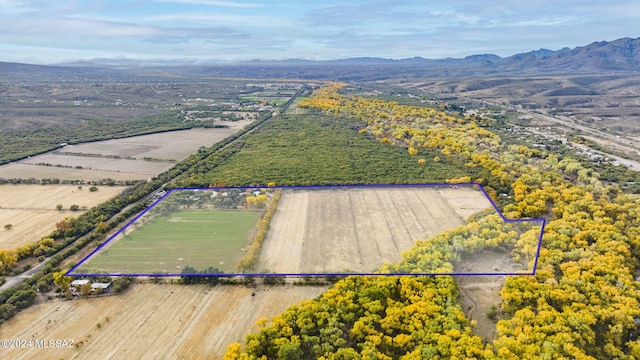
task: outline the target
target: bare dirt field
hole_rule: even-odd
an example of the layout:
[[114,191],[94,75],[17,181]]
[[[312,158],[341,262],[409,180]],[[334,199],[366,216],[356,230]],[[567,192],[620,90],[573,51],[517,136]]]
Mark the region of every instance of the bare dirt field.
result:
[[[88,186],[84,186],[80,189],[73,185],[26,185],[22,184],[16,185],[0,185],[0,248],[7,249],[14,249],[25,244],[37,241],[55,229],[55,224],[68,216],[77,217],[83,211],[70,211],[69,207],[74,203],[81,208],[85,206],[90,208],[113,197],[122,191],[123,187],[98,186],[98,191],[90,192]],[[12,228],[8,230],[4,229],[5,224],[11,224]],[[63,210],[55,209],[58,204],[63,205]]]
[[[229,129],[241,130],[242,129],[253,122],[258,118],[258,114],[254,112],[247,112],[248,115],[241,115],[243,119],[244,120],[230,121],[220,120],[216,120],[215,123],[220,125],[224,125],[229,127]],[[250,115],[255,113],[255,116]]]
[[180,160],[187,157],[194,152],[201,146],[210,146],[230,135],[236,132],[239,128],[234,129],[230,128],[216,128],[214,129],[196,129],[166,132],[119,139],[67,146],[60,150],[62,152],[69,152],[108,155],[114,155],[122,157],[133,157],[137,159],[142,159],[146,157],[158,159],[165,159]]
[[53,153],[49,153],[20,161],[20,163],[25,164],[36,165],[40,163],[44,163],[54,165],[59,165],[72,168],[79,167],[84,169],[105,171],[110,172],[120,172],[140,174],[150,177],[163,171],[172,166],[174,163],[165,162],[137,160],[105,158],[84,156],[66,155],[62,155]]
[[435,234],[462,224],[471,214],[490,208],[491,204],[482,192],[469,188],[390,187],[386,188],[357,188],[302,190],[288,190],[284,192],[277,210],[273,218],[256,267],[259,271],[268,270],[277,273],[293,274],[310,273],[371,273],[385,262],[397,262],[401,257],[401,252],[412,247],[415,241],[428,238]]
[[[208,147],[238,131],[251,121],[233,122],[233,128],[195,129],[154,134],[75,145],[68,145],[57,151],[35,156],[18,162],[0,166],[0,178],[34,178],[38,179],[49,178],[56,178],[66,180],[99,180],[110,178],[119,181],[148,179],[174,166],[175,162],[184,159],[202,146]],[[59,165],[68,167],[45,166],[36,164]]]
[[460,292],[459,301],[462,306],[468,318],[476,321],[476,325],[473,330],[473,333],[488,342],[495,340],[497,337],[497,332],[495,323],[499,318],[499,310],[495,319],[490,319],[488,315],[491,311],[492,305],[499,309],[502,298],[499,293],[505,283],[505,278],[502,276],[461,276],[455,278]]
[[33,178],[38,179],[57,178],[63,180],[72,180],[99,181],[105,179],[112,179],[116,181],[120,181],[146,179],[147,177],[137,173],[118,172],[90,169],[63,168],[50,166],[41,166],[22,163],[10,163],[5,165],[0,166],[0,177],[10,179],[14,178],[23,179]]
[[[456,280],[460,293],[459,301],[463,307],[468,318],[477,322],[474,328],[474,333],[489,342],[497,339],[496,322],[500,317],[499,312],[496,310],[494,320],[489,317],[493,305],[499,309],[502,299],[499,293],[505,283],[505,276],[498,275],[490,276],[456,276]],[[526,270],[511,261],[509,256],[505,256],[505,254],[489,250],[484,250],[463,259],[454,270],[458,273],[489,273],[493,271],[505,273],[531,272],[531,270]]]
[[237,286],[172,285],[136,284],[121,295],[63,301],[55,300],[28,308],[0,327],[0,339],[67,339],[75,341],[73,348],[51,349],[17,349],[3,350],[3,358],[11,359],[220,359],[231,342],[243,342],[246,334],[257,331],[256,321],[263,317],[273,317],[292,305],[304,300],[315,298],[325,291],[327,287],[283,286],[259,287],[255,289]]

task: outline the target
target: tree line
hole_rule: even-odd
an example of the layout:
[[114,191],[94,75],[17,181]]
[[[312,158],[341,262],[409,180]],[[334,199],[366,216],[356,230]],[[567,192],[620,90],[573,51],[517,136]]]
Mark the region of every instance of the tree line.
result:
[[[597,171],[567,154],[561,158],[549,151],[506,142],[490,130],[493,120],[474,117],[453,117],[445,113],[385,101],[343,96],[335,85],[316,93],[304,106],[322,111],[326,115],[356,119],[365,124],[360,133],[374,137],[386,146],[404,149],[406,156],[414,158],[437,152],[442,161],[460,165],[476,181],[491,189],[507,218],[545,217],[547,221],[536,276],[509,276],[501,293],[503,319],[497,322],[498,339],[487,345],[471,333],[472,322],[460,311],[455,283],[448,277],[427,278],[417,277],[346,278],[340,281],[319,299],[296,305],[270,320],[260,320],[261,330],[247,337],[246,346],[232,344],[225,358],[362,358],[398,359],[421,358],[538,358],[631,359],[639,357],[640,287],[633,277],[639,267],[640,241],[640,197],[623,192],[616,186],[602,181]],[[386,266],[422,271],[450,266],[456,259],[447,257],[451,252],[434,253],[430,247],[445,249],[456,244],[462,248],[474,245],[474,222],[425,240],[404,254],[401,263]],[[530,239],[535,229],[526,230],[517,239],[505,229],[487,235],[497,247],[510,242],[517,250],[511,256],[531,259]],[[418,293],[407,291],[408,284],[421,287]],[[485,217],[486,226],[497,226],[490,217]]]
[[[20,310],[32,304],[36,297],[25,297],[29,301],[21,302],[19,307],[6,302],[19,291],[47,291],[51,289],[54,281],[53,273],[61,271],[61,265],[67,268],[72,267],[74,263],[65,263],[66,259],[80,251],[90,244],[100,245],[105,233],[127,219],[143,210],[148,204],[139,201],[171,180],[180,176],[188,169],[199,166],[201,161],[210,156],[269,119],[271,115],[265,114],[257,121],[247,126],[242,130],[230,136],[208,148],[201,148],[195,153],[166,171],[148,181],[139,182],[115,197],[94,207],[78,217],[65,219],[59,223],[49,236],[32,244],[26,245],[20,252],[20,259],[35,257],[36,249],[42,249],[42,254],[37,257],[42,260],[48,256],[52,256],[49,261],[40,272],[25,280],[21,284],[0,293],[0,309],[4,307],[7,311],[0,315],[0,321],[4,321],[12,317]],[[18,258],[18,250],[0,250],[0,276],[21,273],[23,269],[15,269]],[[135,204],[114,218],[112,218],[130,204]],[[53,247],[48,239],[54,239]]]

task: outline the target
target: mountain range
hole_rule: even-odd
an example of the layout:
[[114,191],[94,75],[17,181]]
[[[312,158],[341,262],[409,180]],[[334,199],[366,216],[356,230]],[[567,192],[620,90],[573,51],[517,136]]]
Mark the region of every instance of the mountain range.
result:
[[565,48],[556,51],[541,49],[506,57],[489,54],[474,55],[463,58],[428,59],[417,57],[396,60],[392,59],[365,57],[323,61],[316,61],[295,59],[275,61],[258,60],[241,62],[204,64],[187,59],[177,61],[163,60],[142,61],[127,59],[98,59],[47,66],[0,62],[0,81],[40,78],[45,81],[101,78],[130,79],[144,75],[145,79],[166,75],[186,77],[247,77],[348,80],[377,80],[394,77],[456,77],[512,75],[577,74],[612,72],[640,72],[640,38],[622,38],[610,42],[602,41],[573,49]]

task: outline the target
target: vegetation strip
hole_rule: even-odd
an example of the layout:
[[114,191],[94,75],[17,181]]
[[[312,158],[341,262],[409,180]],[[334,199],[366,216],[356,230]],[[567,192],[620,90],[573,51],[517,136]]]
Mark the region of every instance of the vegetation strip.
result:
[[[292,307],[279,316],[260,322],[263,330],[247,337],[245,347],[238,343],[229,346],[225,359],[272,357],[289,358],[376,358],[388,359],[429,358],[521,358],[561,356],[567,358],[640,358],[640,341],[636,323],[640,317],[638,282],[634,280],[640,246],[637,230],[640,226],[640,218],[627,215],[640,212],[638,196],[622,193],[618,188],[602,184],[596,172],[570,157],[560,159],[551,153],[521,145],[505,145],[496,134],[487,129],[492,126],[491,119],[457,118],[391,102],[343,96],[335,87],[317,93],[306,105],[339,116],[355,117],[366,123],[363,133],[373,135],[383,143],[404,148],[407,153],[417,159],[436,150],[440,161],[459,163],[472,174],[471,180],[486,184],[492,196],[499,199],[505,216],[512,218],[527,216],[544,217],[548,220],[536,276],[509,276],[501,293],[503,301],[498,311],[497,340],[488,343],[472,333],[471,326],[457,302],[458,292],[452,278],[348,278],[340,281],[320,298]],[[432,241],[453,241],[458,231],[464,239],[464,228],[438,239],[427,239],[405,255],[404,261],[397,265],[424,268],[443,261],[428,249]],[[427,162],[436,158],[424,156]]]
[[269,229],[270,221],[277,208],[282,193],[282,189],[276,189],[264,214],[260,220],[257,227],[257,233],[254,235],[252,240],[247,247],[245,255],[240,260],[237,265],[237,269],[241,272],[250,272],[255,270],[255,266],[258,260],[258,256],[262,247],[263,242]]
[[[228,137],[209,148],[202,148],[197,152],[156,177],[147,182],[140,182],[113,199],[91,209],[86,213],[70,221],[68,229],[62,232],[55,230],[50,237],[63,240],[52,248],[45,256],[53,255],[41,271],[26,279],[18,285],[0,292],[0,322],[4,322],[14,316],[19,311],[31,305],[36,297],[26,296],[27,301],[21,302],[19,307],[7,302],[18,291],[29,291],[29,294],[51,289],[53,285],[53,273],[60,270],[60,266],[65,260],[85,247],[90,243],[104,239],[102,234],[131,216],[143,210],[147,205],[138,201],[147,201],[149,195],[158,190],[171,180],[175,179],[184,174],[187,169],[199,165],[199,161],[222,149],[271,119],[272,114],[268,114],[247,126],[242,130]],[[4,278],[16,263],[17,259],[16,252],[9,250],[0,251],[0,271],[0,279],[4,284]],[[285,111],[294,99],[281,106],[281,111]],[[306,90],[302,86],[294,98]],[[23,272],[16,269],[17,273]],[[67,264],[70,268],[73,264]]]

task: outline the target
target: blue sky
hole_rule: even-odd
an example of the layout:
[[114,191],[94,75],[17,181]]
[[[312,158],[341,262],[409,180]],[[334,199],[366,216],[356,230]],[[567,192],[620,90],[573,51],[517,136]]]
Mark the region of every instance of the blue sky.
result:
[[487,53],[506,56],[541,48],[556,49],[586,45],[594,41],[609,40],[625,37],[640,38],[640,6],[636,0],[618,1],[586,0],[567,1],[557,0],[502,1],[468,0],[434,1],[371,1],[209,0],[77,0],[59,1],[37,0],[0,0],[0,60],[33,63],[51,63],[79,59],[123,57],[137,59],[216,59],[225,60],[284,59],[294,58],[320,60],[367,56],[390,58],[424,57],[433,59]]

